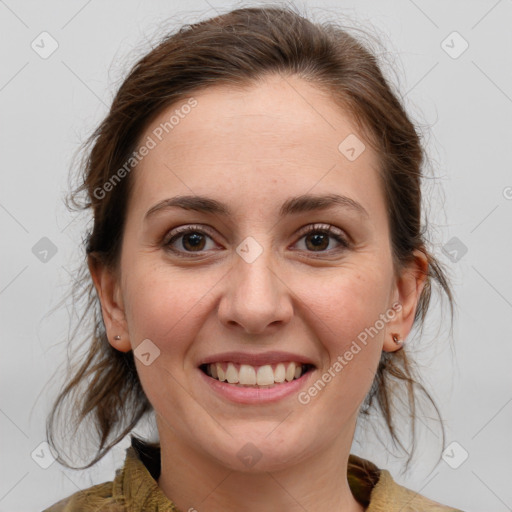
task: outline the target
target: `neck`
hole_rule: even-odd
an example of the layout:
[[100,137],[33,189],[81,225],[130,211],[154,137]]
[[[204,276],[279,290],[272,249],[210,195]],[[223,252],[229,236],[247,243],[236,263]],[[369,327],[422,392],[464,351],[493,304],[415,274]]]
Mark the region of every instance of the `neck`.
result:
[[322,453],[317,453],[295,465],[278,471],[244,472],[231,470],[210,457],[182,443],[167,430],[167,435],[160,437],[161,455],[161,472],[158,484],[166,496],[183,512],[232,512],[243,510],[247,512],[276,511],[299,512],[319,510],[346,512],[364,512],[364,507],[355,500],[347,481],[347,468],[352,436],[345,443],[340,437],[335,446],[330,446]]

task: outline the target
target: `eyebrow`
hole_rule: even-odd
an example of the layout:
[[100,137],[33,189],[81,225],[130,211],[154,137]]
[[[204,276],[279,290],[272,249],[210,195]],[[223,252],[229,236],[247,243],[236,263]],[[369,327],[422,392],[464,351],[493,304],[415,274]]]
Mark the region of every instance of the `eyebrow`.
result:
[[[325,210],[337,206],[354,212],[363,217],[369,218],[369,215],[365,208],[358,202],[346,196],[336,194],[318,195],[305,194],[298,196],[289,198],[282,204],[279,214],[281,218],[287,215],[297,214],[317,210]],[[147,219],[159,211],[173,207],[178,207],[187,210],[191,210],[199,212],[224,216],[232,216],[232,212],[227,205],[212,198],[198,195],[183,195],[163,200],[149,209],[144,218]]]

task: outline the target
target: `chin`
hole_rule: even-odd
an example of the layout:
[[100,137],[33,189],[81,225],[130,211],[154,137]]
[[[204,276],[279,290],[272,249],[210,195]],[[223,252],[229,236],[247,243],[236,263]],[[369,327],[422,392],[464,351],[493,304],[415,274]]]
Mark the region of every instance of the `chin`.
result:
[[[216,443],[212,443],[210,437],[207,449],[209,453],[217,462],[233,471],[248,473],[259,473],[280,471],[301,463],[307,457],[307,453],[315,451],[311,445],[308,449],[308,440],[306,435],[301,435],[299,431],[292,433],[286,431],[277,433],[278,423],[274,422],[265,422],[265,429],[255,429],[253,424],[248,425],[247,429],[243,429],[243,424],[238,424],[239,432],[231,437],[223,430],[222,439],[218,439]],[[315,443],[312,438],[310,443]]]

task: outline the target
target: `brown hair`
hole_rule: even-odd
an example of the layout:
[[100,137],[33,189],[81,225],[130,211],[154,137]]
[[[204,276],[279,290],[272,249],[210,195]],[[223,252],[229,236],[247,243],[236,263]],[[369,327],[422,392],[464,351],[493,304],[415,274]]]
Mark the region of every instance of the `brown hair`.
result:
[[[388,210],[394,266],[397,271],[410,260],[415,249],[423,250],[429,261],[427,281],[421,295],[414,319],[422,328],[431,298],[431,285],[435,280],[448,297],[453,319],[453,298],[447,278],[441,265],[427,249],[426,229],[421,220],[422,208],[421,181],[425,157],[418,134],[381,70],[373,52],[345,30],[332,23],[315,24],[286,6],[238,9],[192,25],[187,25],[166,37],[133,67],[119,89],[107,116],[84,144],[86,155],[81,164],[81,183],[71,196],[72,206],[92,212],[94,224],[88,236],[86,251],[90,258],[99,258],[113,269],[117,267],[132,178],[129,172],[105,193],[105,186],[132,156],[146,127],[163,109],[210,85],[226,84],[243,87],[255,83],[267,74],[295,75],[329,92],[338,105],[352,115],[360,130],[381,157],[380,173]],[[70,408],[65,423],[76,430],[86,420],[92,420],[97,436],[95,457],[83,468],[92,466],[129,433],[152,407],[144,393],[137,375],[132,352],[123,353],[114,349],[107,340],[98,299],[85,262],[80,271],[74,303],[84,309],[72,338],[88,319],[92,329],[86,340],[86,354],[73,366],[67,384],[58,396],[47,421],[48,442],[57,450],[56,425],[66,406]],[[416,390],[420,390],[439,413],[434,401],[418,380],[406,349],[390,353],[383,352],[373,384],[360,411],[365,415],[376,401],[389,429],[393,442],[412,457],[415,445]],[[400,440],[393,418],[393,396],[397,383],[403,383],[406,393],[408,411],[412,420],[412,450],[408,450]],[[70,467],[59,455],[60,462]],[[82,193],[87,198],[80,203]]]

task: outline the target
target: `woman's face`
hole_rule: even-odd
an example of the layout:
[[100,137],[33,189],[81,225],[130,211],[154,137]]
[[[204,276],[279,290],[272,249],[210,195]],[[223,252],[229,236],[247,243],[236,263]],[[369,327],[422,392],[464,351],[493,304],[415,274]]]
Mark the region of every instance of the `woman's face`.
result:
[[[275,77],[243,91],[216,85],[160,113],[139,140],[150,149],[133,173],[134,186],[127,213],[118,278],[103,270],[102,307],[110,341],[118,350],[135,350],[137,370],[145,392],[157,414],[160,440],[171,439],[197,454],[235,469],[275,470],[334,450],[349,449],[359,408],[371,385],[382,350],[396,350],[390,334],[408,335],[422,283],[420,276],[394,276],[385,199],[377,175],[378,157],[329,96],[296,77]],[[218,380],[224,371],[231,383]],[[273,387],[246,384],[255,380]],[[194,196],[186,201],[176,198]]]

